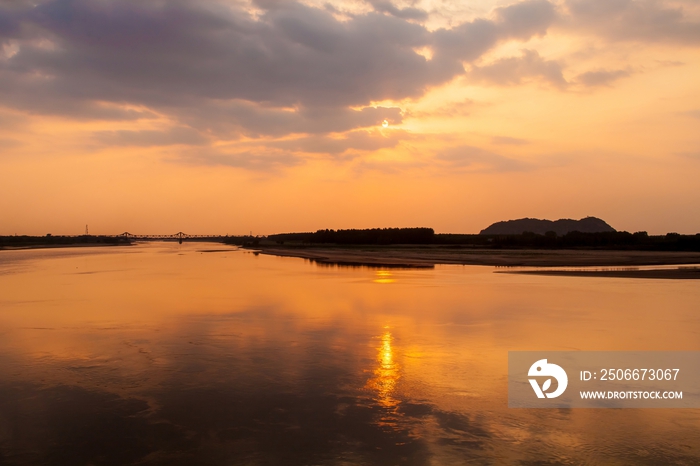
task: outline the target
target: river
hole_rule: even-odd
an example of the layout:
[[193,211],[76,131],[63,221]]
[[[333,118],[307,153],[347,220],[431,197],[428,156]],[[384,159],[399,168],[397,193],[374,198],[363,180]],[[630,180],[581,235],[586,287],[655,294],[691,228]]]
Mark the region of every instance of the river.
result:
[[700,464],[700,409],[511,409],[507,407],[508,350],[700,350],[700,288],[694,280],[655,280],[594,277],[558,277],[493,273],[494,267],[445,265],[426,269],[396,269],[326,266],[301,259],[260,255],[219,244],[153,242],[127,247],[77,248],[0,251],[0,464],[85,465],[89,464],[414,465],[509,464]]

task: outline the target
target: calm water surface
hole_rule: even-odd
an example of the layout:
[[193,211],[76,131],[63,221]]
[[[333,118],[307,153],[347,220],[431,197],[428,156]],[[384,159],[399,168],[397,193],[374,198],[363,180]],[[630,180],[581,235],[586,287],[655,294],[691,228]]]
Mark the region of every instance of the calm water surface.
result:
[[507,409],[507,350],[700,350],[700,286],[694,281],[528,276],[493,273],[492,267],[446,266],[417,270],[325,267],[300,259],[257,255],[216,244],[151,243],[131,247],[0,251],[0,464],[184,464],[444,465],[459,464],[700,464],[700,410]]

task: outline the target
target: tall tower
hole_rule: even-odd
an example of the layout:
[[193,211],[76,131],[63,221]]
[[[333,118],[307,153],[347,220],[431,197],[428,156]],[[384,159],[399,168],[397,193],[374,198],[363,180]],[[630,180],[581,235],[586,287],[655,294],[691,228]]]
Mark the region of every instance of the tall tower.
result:
[[89,234],[88,230],[88,226],[86,223],[85,230],[85,236],[88,236]]

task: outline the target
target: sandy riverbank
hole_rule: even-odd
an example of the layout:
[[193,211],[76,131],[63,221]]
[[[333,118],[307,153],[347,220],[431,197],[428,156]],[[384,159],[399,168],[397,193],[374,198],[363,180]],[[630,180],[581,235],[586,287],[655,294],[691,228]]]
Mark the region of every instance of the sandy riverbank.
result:
[[[621,251],[599,250],[494,250],[422,246],[352,247],[308,247],[262,246],[254,250],[263,254],[304,258],[326,264],[401,267],[431,267],[437,264],[450,264],[481,265],[511,267],[580,267],[595,266],[599,267],[700,264],[700,252]],[[620,276],[624,272],[628,276],[643,276],[647,278],[681,278],[694,278],[695,272],[677,272],[678,277],[670,277],[672,271],[590,271],[586,274],[602,276]],[[578,271],[542,271],[559,275],[574,274]],[[540,273],[541,271],[529,271],[527,273]]]
[[700,279],[700,268],[696,267],[680,267],[676,268],[670,268],[650,270],[646,269],[638,270],[631,269],[625,270],[536,270],[514,271],[498,271],[498,273],[506,273],[532,275],[539,275],[573,277],[600,277],[623,278],[669,279]]

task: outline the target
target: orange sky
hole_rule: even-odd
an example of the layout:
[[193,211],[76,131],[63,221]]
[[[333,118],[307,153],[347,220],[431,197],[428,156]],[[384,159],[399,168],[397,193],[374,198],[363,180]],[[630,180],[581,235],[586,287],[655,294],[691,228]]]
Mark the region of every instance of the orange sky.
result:
[[631,231],[700,233],[700,6],[696,1],[632,0],[423,1],[249,2],[209,0],[158,1],[20,0],[0,4],[0,234],[81,234],[88,223],[92,234],[142,233],[255,234],[335,228],[430,226],[441,232],[477,232],[495,221],[524,217],[557,219],[599,216],[618,229]]

